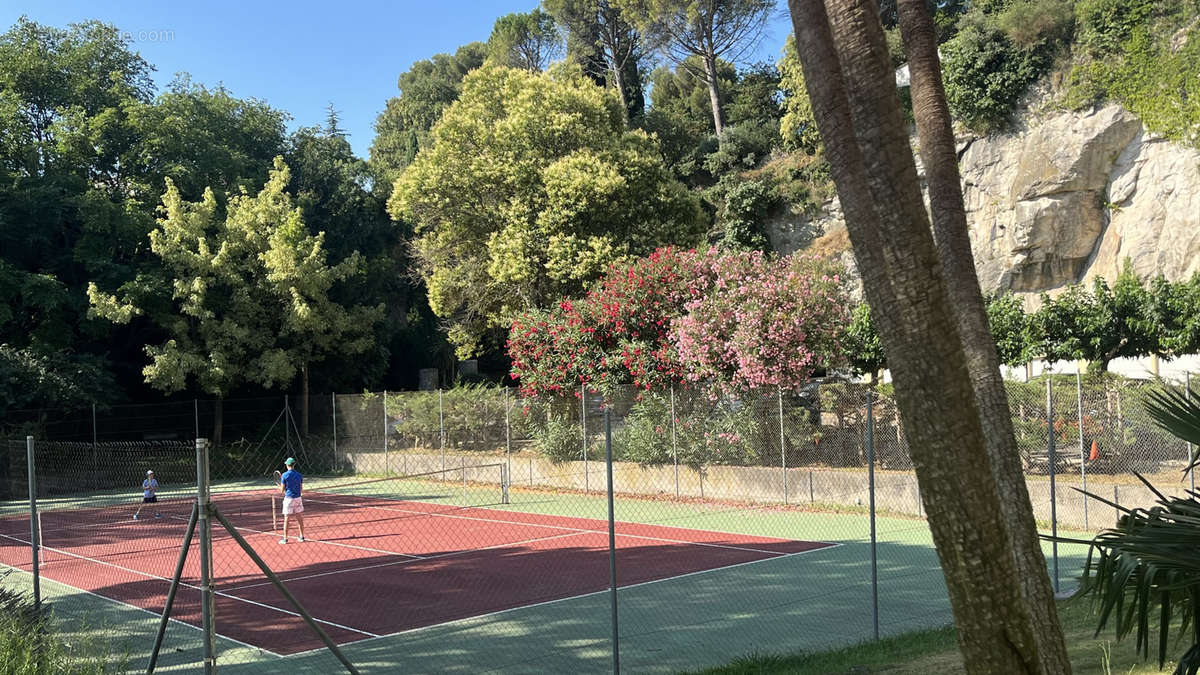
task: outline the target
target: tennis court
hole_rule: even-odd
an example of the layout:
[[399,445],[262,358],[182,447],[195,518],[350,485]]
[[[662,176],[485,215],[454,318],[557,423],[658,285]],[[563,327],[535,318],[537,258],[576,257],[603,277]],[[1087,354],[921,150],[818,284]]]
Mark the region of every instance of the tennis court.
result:
[[[462,484],[406,477],[313,487],[305,491],[307,542],[279,545],[272,510],[273,490],[250,488],[215,493],[213,501],[337,643],[355,643],[420,628],[595,594],[608,588],[608,524],[605,520],[513,510],[500,504],[500,488],[464,471]],[[142,610],[161,612],[187,522],[191,502],[181,497],[162,501],[159,519],[145,509],[137,521],[132,516],[138,505],[128,502],[101,507],[55,508],[42,514],[43,577]],[[835,544],[656,524],[617,522],[618,586],[629,587],[799,555]],[[320,641],[227,533],[214,523],[213,559],[218,633],[229,640],[283,657],[319,648]],[[0,563],[29,570],[29,524],[27,516],[0,517]],[[199,555],[194,541],[172,615],[179,621],[200,625]]]

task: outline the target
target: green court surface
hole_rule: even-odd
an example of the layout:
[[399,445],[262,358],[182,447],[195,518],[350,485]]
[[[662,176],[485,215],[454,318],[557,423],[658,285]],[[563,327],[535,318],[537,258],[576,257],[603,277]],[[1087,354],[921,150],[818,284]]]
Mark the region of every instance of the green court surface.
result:
[[[869,639],[873,635],[869,519],[865,513],[841,513],[724,503],[617,498],[615,509],[618,521],[838,544],[832,547],[664,579],[618,590],[621,669],[639,673],[668,673],[722,664],[747,653],[778,653],[843,645]],[[611,672],[610,594],[602,592],[528,606],[347,644],[341,649],[361,672],[474,673]],[[878,517],[879,631],[884,636],[950,622],[946,593],[926,524],[916,518]],[[157,616],[45,579],[41,589],[67,630],[98,633],[128,653],[131,668],[144,669],[158,624]],[[281,673],[336,672],[338,664],[326,650],[281,657],[218,638],[218,663],[222,672]],[[604,495],[513,489],[509,504],[487,506],[494,510],[601,519],[608,518]],[[201,662],[200,632],[191,626],[171,622],[160,658],[158,672],[194,672]],[[1087,551],[1083,546],[1059,546],[1061,587],[1072,588]],[[15,571],[4,581],[8,585],[29,585],[29,573]],[[11,514],[22,507],[11,502],[0,509]]]

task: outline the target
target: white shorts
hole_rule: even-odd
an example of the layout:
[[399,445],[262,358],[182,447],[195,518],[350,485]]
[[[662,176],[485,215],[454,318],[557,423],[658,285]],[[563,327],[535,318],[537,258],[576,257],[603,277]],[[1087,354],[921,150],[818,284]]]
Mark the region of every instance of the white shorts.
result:
[[282,503],[282,512],[284,515],[297,514],[303,513],[304,509],[303,503],[301,497],[289,498],[291,497],[284,497]]

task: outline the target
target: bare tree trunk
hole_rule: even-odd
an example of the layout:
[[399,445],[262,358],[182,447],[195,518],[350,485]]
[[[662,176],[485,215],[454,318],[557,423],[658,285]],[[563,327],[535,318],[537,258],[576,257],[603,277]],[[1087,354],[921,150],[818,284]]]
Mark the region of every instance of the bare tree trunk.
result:
[[629,114],[627,98],[621,66],[617,64],[615,57],[610,64],[610,70],[619,98],[624,119],[628,122],[629,118]]
[[828,12],[821,0],[789,0],[806,81],[822,83],[810,90],[815,117],[823,137],[868,301],[880,309],[879,333],[885,345],[896,386],[896,398],[910,438],[911,455],[920,481],[922,499],[944,573],[957,626],[960,646],[969,673],[1022,673],[1067,672],[1045,669],[1031,634],[1042,627],[1033,625],[1012,551],[1013,530],[1003,515],[1002,496],[994,477],[965,352],[954,317],[955,310],[933,240],[897,96],[882,29],[876,11],[867,0],[828,0]]
[[705,69],[713,117],[715,132],[719,139],[723,132],[723,124],[722,120],[719,85],[716,62],[715,56],[705,55],[704,59]]
[[1025,601],[1015,609],[1028,612],[1033,631],[1019,640],[1028,641],[1045,672],[1058,672],[1070,669],[1050,584],[1046,576],[1046,563],[1040,544],[1012,424],[1011,413],[973,259],[961,185],[956,146],[937,53],[936,30],[924,0],[899,0],[897,8],[910,70],[913,107],[931,205],[934,235],[940,260],[947,279],[950,302],[958,309],[954,315],[968,364],[993,475],[1001,496],[1001,512],[1013,534],[1011,551]]

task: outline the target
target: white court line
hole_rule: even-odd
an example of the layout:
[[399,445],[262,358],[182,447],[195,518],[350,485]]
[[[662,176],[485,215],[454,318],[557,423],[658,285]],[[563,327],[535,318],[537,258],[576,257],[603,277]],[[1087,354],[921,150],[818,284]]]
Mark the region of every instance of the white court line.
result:
[[[508,542],[485,547],[449,552],[420,558],[424,561],[469,554],[476,552],[568,537],[578,536],[582,533],[571,532],[567,533],[513,542]],[[402,560],[332,571],[282,579],[283,581],[290,582],[345,573],[379,568],[417,562],[413,560]],[[269,585],[270,582],[259,582],[259,583],[230,587],[228,591],[233,591]]]
[[[140,607],[126,602],[105,596],[50,578],[42,576],[42,583],[49,581],[70,589],[74,592],[79,592],[132,609],[149,614],[160,619],[162,615],[149,609]],[[265,648],[249,644],[227,636],[218,634],[220,638],[237,644],[250,649],[254,649],[282,659],[285,656]],[[169,616],[167,621],[202,632],[204,628]],[[15,567],[1,562],[2,566],[20,571],[26,574],[32,574],[19,567]]]
[[[86,561],[92,563],[115,568],[132,574],[171,583],[171,579],[121,566],[113,563],[92,558],[50,547],[40,546],[42,550],[52,551],[58,554]],[[299,613],[231,595],[223,591],[212,590],[213,594],[282,613],[302,618]],[[314,617],[315,621],[360,634],[371,636],[377,636],[376,634]],[[31,542],[7,535],[0,534],[0,537],[11,539],[25,545],[32,545]],[[185,582],[181,580],[179,585],[194,590],[200,590],[199,587]]]
[[[602,590],[525,605],[421,627],[408,629],[357,641],[355,645],[364,644],[380,638],[387,638],[440,628],[455,623],[476,621],[504,614],[598,595],[611,593],[611,589],[607,588]],[[820,542],[828,545],[822,547],[724,566],[641,582],[625,586],[619,586],[617,590],[627,590],[688,577],[733,569],[739,567],[829,550],[842,546],[842,543],[830,542]],[[318,648],[302,652],[289,656],[299,656],[323,650]],[[467,625],[464,629],[471,628]]]
[[[608,530],[569,527],[564,525],[551,525],[482,517],[458,515],[446,513],[416,511],[409,509],[370,505],[365,507],[387,511],[416,514],[481,522],[520,525],[532,527],[570,531],[580,533],[608,534]],[[742,546],[710,543],[651,536],[619,533],[615,536],[644,540],[754,552],[778,556],[781,552]],[[314,500],[315,503],[323,503],[344,506],[359,506],[354,504],[346,504],[323,500]],[[655,527],[660,526],[621,521],[622,524]],[[751,535],[728,533],[732,536],[757,537],[757,535]],[[795,541],[780,539],[779,542]],[[675,527],[672,529],[689,529]],[[830,543],[828,542],[813,542],[817,543]]]

